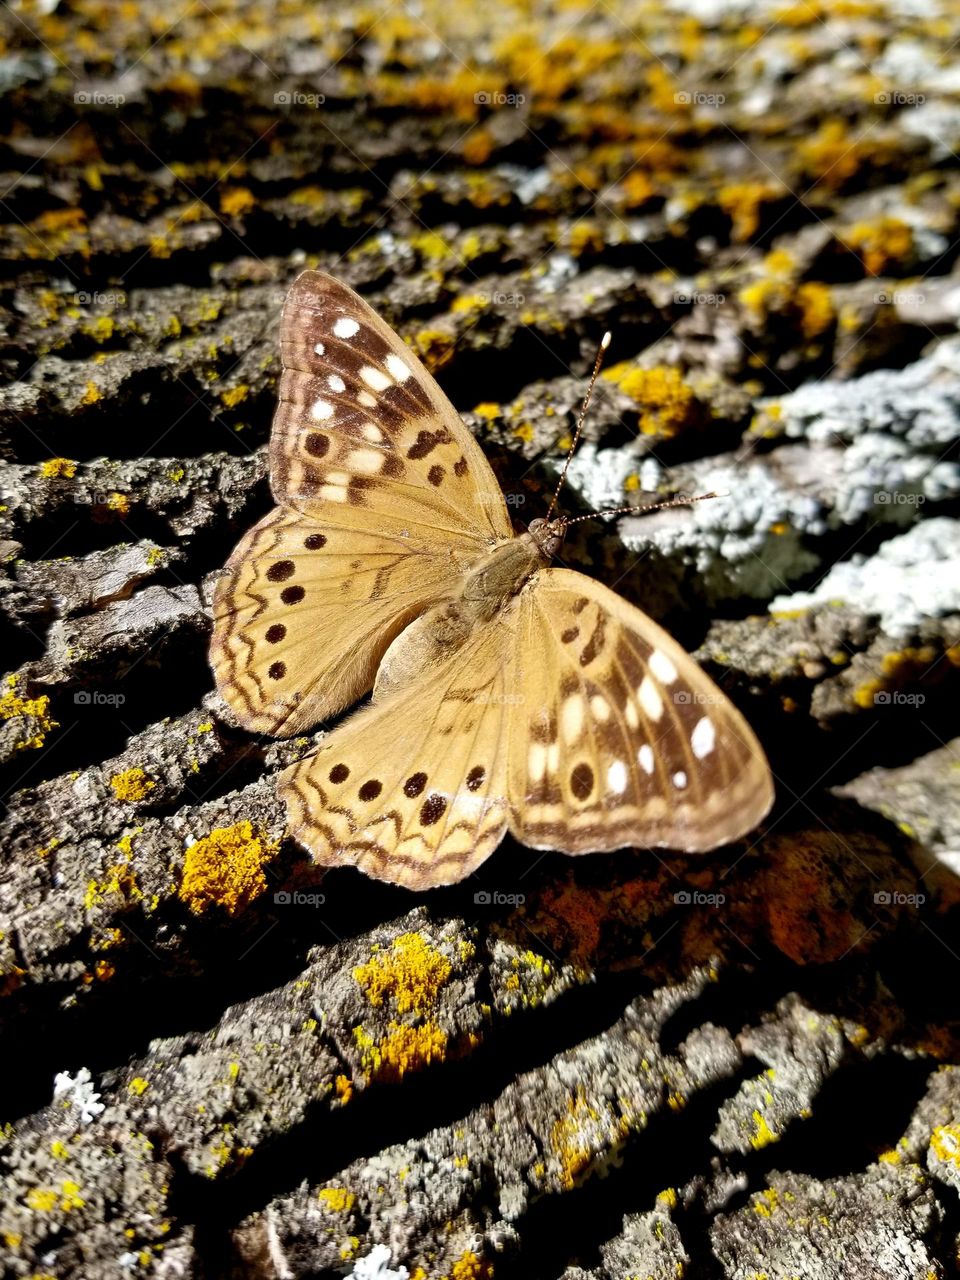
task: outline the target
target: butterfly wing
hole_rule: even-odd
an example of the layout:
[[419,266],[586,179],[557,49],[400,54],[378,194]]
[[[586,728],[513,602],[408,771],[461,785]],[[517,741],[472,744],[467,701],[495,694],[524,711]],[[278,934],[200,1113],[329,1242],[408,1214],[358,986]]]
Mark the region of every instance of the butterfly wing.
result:
[[372,687],[380,659],[397,633],[428,606],[455,591],[465,567],[512,531],[502,493],[482,452],[426,369],[356,293],[324,274],[305,271],[290,289],[281,324],[282,377],[270,448],[271,483],[280,507],[265,517],[238,545],[216,585],[211,659],[219,689],[246,728],[279,736],[292,736],[343,710]]
[[317,751],[284,771],[279,790],[286,802],[291,833],[325,866],[356,865],[368,875],[418,890],[462,880],[494,851],[506,830],[508,815],[506,796],[508,705],[514,682],[510,644],[514,630],[493,624],[482,627],[445,661],[425,666],[422,676],[375,700],[336,729]]
[[650,618],[596,581],[566,569],[547,569],[538,574],[521,596],[517,679],[522,698],[512,709],[508,789],[512,831],[525,845],[574,853],[611,850],[630,845],[702,852],[736,839],[755,827],[769,811],[773,797],[772,778],[762,749],[746,721],[690,656]]
[[294,282],[285,303],[281,327],[282,374],[270,448],[271,483],[276,501],[312,511],[319,501],[325,507],[372,505],[374,491],[382,495],[377,509],[392,511],[402,520],[489,543],[514,533],[502,492],[483,453],[442,391],[415,355],[357,293],[324,273],[307,271]]
[[444,536],[433,530],[403,525],[384,513],[338,511],[335,522],[307,516],[295,508],[279,507],[270,512],[240,541],[217,582],[213,603],[214,626],[210,654],[219,690],[247,730],[285,737],[300,733],[349,706],[371,688],[383,653],[404,625],[455,586],[461,574],[460,558],[472,558],[471,548],[451,546]]

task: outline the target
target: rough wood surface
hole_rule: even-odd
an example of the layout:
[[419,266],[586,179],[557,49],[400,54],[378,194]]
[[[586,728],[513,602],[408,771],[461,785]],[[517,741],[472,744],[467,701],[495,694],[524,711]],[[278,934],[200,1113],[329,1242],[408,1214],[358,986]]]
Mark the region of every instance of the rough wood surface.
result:
[[[99,1280],[122,1276],[553,1280],[947,1277],[957,1275],[960,1166],[957,694],[960,683],[960,280],[960,108],[952,5],[732,3],[345,4],[20,0],[0,15],[0,451],[3,480],[0,769],[5,805],[0,935],[5,1078],[0,1155],[0,1251],[4,1276]],[[318,737],[279,744],[244,734],[213,691],[206,660],[210,581],[241,533],[269,507],[264,462],[277,376],[277,325],[284,289],[305,264],[332,270],[371,299],[424,357],[482,442],[521,521],[540,514],[602,330],[615,333],[567,497],[584,510],[634,495],[726,489],[729,499],[583,531],[564,554],[670,624],[757,726],[778,780],[778,805],[757,837],[703,859],[630,852],[572,860],[505,845],[470,883],[419,898],[340,870],[322,879],[286,837],[273,779]]]

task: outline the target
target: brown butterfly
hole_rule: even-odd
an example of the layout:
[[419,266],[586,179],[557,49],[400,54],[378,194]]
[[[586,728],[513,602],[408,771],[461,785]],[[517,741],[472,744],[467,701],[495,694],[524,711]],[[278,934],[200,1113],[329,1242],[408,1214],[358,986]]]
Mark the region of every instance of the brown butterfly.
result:
[[490,856],[508,829],[527,846],[576,854],[637,845],[703,851],[733,840],[755,827],[772,804],[772,780],[762,749],[739,712],[672,638],[643,613],[586,575],[551,566],[570,520],[535,519],[526,532],[515,536],[502,492],[480,448],[430,374],[398,337],[355,292],[326,274],[308,271],[295,280],[285,304],[281,329],[282,377],[270,448],[271,487],[278,505],[238,544],[216,588],[211,659],[219,690],[247,729],[285,738],[342,712],[372,689],[372,700],[279,777],[292,832],[323,866],[355,865],[369,875],[418,889],[459,881]]

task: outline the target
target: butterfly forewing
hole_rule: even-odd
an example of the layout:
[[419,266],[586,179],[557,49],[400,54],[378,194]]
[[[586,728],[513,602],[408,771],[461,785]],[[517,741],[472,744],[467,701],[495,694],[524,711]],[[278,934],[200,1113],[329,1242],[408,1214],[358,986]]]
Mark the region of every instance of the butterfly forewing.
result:
[[464,570],[498,538],[511,534],[506,506],[490,467],[465,426],[419,361],[353,291],[322,273],[304,272],[290,289],[281,326],[282,373],[279,403],[270,444],[271,484],[280,506],[264,518],[238,545],[216,586],[211,659],[221,692],[247,729],[291,736],[346,708],[372,687],[380,659],[397,632],[430,604],[458,591]]
[[672,847],[693,852],[712,848],[742,836],[760,821],[772,803],[772,783],[763,752],[742,716],[681,647],[648,617],[593,580],[565,569],[543,570],[522,594],[517,641],[520,700],[513,711],[510,739],[509,791],[514,834],[527,845],[576,853],[615,849],[627,845]]
[[270,450],[271,480],[276,500],[310,510],[318,501],[328,507],[348,504],[363,507],[371,502],[371,491],[381,489],[400,516],[481,541],[511,536],[512,529],[503,495],[484,456],[452,406],[416,356],[356,293],[324,273],[304,272],[294,283],[285,305],[281,327],[282,376]]

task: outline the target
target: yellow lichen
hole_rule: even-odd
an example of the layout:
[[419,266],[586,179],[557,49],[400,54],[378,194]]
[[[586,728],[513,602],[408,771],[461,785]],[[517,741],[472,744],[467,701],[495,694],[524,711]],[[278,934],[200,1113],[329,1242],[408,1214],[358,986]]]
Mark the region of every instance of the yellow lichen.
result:
[[108,509],[116,512],[121,515],[126,516],[130,510],[130,500],[128,496],[122,493],[114,491],[108,495],[106,505]]
[[355,1203],[355,1195],[344,1187],[327,1187],[320,1190],[318,1194],[318,1200],[331,1210],[335,1212],[348,1212]]
[[226,217],[239,217],[249,212],[256,207],[256,201],[252,192],[245,187],[231,187],[222,191],[220,195],[220,210]]
[[83,405],[91,405],[99,402],[102,397],[102,393],[93,381],[87,381],[85,391],[80,403]]
[[231,408],[242,402],[249,395],[249,387],[243,383],[237,386],[220,392],[220,398],[227,407]]
[[77,465],[76,461],[60,457],[55,457],[45,460],[41,465],[41,473],[45,478],[61,477],[70,479],[75,476]]
[[839,232],[842,242],[860,257],[867,275],[874,276],[882,274],[890,267],[907,259],[913,251],[913,229],[902,220],[894,217],[883,217],[871,222],[859,222]]
[[625,364],[612,367],[603,377],[617,384],[622,391],[636,402],[639,408],[639,427],[643,434],[672,438],[684,428],[695,424],[701,418],[701,406],[694,391],[684,380],[679,370],[664,365],[646,369]]
[[268,886],[263,869],[277,853],[278,843],[272,842],[247,819],[229,827],[216,829],[186,850],[179,896],[195,913],[201,914],[212,905],[218,905],[232,915],[260,896]]
[[143,769],[139,767],[134,767],[109,778],[117,801],[129,803],[135,803],[144,799],[157,783],[148,777]]
[[392,998],[397,1012],[401,1014],[412,1012],[422,1016],[435,1004],[440,990],[452,973],[451,962],[418,932],[409,932],[395,938],[390,951],[377,953],[366,963],[353,969],[353,976],[372,1005],[381,1006],[386,998]]
[[149,1082],[145,1079],[139,1076],[132,1079],[128,1086],[128,1091],[136,1096],[142,1096],[149,1087]]
[[758,1110],[754,1110],[752,1114],[755,1128],[750,1140],[754,1149],[760,1149],[778,1140],[779,1136],[771,1129],[762,1113]]
[[38,749],[44,745],[45,735],[60,724],[51,718],[48,712],[50,699],[47,694],[35,698],[23,697],[19,691],[19,677],[11,674],[7,679],[8,690],[0,697],[0,719],[6,722],[20,717],[23,721],[32,720],[35,725],[34,731],[27,737],[19,739],[15,744],[15,750]]

